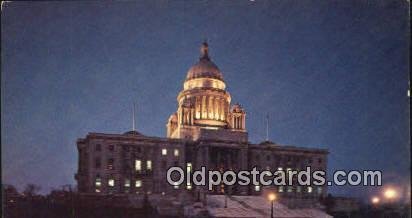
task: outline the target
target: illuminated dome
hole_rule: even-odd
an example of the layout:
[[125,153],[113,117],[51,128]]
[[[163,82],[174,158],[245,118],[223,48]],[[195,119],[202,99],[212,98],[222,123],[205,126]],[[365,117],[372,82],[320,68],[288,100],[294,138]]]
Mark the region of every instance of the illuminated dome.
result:
[[230,132],[237,131],[242,132],[246,132],[245,125],[245,112],[240,105],[234,105],[232,112],[230,109],[231,96],[226,90],[226,85],[223,79],[223,75],[219,69],[211,60],[208,53],[208,45],[205,41],[201,46],[200,51],[200,57],[198,62],[189,69],[183,85],[183,89],[177,96],[178,107],[177,112],[171,115],[166,125],[168,138],[195,138],[199,136],[201,129],[216,130],[229,129]]
[[204,42],[201,47],[201,56],[199,60],[195,65],[190,68],[187,74],[186,81],[189,80],[199,78],[211,78],[221,80],[223,81],[223,77],[222,74],[216,65],[211,61],[209,56],[208,55],[208,43]]
[[224,90],[226,86],[223,80],[223,76],[218,67],[211,60],[208,54],[208,45],[205,41],[200,48],[201,55],[198,62],[190,68],[187,74],[186,79],[184,85],[184,90],[199,88],[211,88]]

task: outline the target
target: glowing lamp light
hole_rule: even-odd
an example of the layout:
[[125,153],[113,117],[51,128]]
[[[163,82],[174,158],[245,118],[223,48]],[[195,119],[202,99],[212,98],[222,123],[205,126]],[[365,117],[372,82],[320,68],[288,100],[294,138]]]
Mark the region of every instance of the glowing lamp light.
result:
[[271,202],[272,201],[276,200],[276,195],[274,193],[270,193],[268,196],[268,198]]
[[385,190],[384,193],[385,198],[389,199],[393,199],[397,197],[397,193],[394,189],[390,188],[389,188]]
[[377,197],[373,197],[371,200],[372,203],[374,204],[378,204],[380,201],[381,200]]

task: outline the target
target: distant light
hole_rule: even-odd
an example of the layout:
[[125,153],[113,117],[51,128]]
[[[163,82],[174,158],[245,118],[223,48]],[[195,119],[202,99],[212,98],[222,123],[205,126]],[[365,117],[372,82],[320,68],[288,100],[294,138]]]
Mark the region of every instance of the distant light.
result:
[[270,193],[268,196],[268,198],[271,202],[272,201],[276,200],[276,195],[274,193]]
[[115,180],[113,179],[109,179],[108,181],[108,185],[112,187],[114,187],[115,183]]
[[140,180],[136,180],[135,183],[135,187],[138,188],[142,187],[142,181]]
[[393,199],[397,197],[397,193],[394,189],[390,188],[389,188],[385,190],[384,193],[385,198],[389,199]]
[[381,200],[377,197],[373,197],[371,200],[372,203],[374,204],[378,204],[380,201]]

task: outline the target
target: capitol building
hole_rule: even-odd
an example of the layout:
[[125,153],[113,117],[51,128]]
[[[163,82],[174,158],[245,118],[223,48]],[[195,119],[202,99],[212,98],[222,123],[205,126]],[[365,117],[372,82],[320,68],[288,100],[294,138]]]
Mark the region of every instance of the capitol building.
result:
[[90,133],[77,140],[78,158],[78,169],[75,175],[79,192],[90,195],[159,196],[177,196],[183,193],[196,199],[203,199],[207,196],[225,195],[248,196],[261,196],[267,189],[277,193],[280,199],[319,199],[327,195],[327,187],[297,186],[299,185],[262,187],[253,185],[247,186],[216,186],[210,191],[207,187],[195,186],[191,184],[173,185],[168,184],[166,178],[166,171],[173,166],[179,166],[190,171],[197,170],[204,165],[209,170],[250,170],[255,166],[261,170],[296,170],[305,169],[308,165],[314,170],[322,170],[326,171],[328,150],[276,144],[267,140],[257,144],[249,142],[247,127],[247,110],[240,104],[232,104],[231,95],[226,89],[226,84],[222,73],[212,60],[207,43],[203,43],[200,48],[200,56],[197,62],[187,72],[182,91],[177,95],[177,108],[166,121],[166,137],[147,136],[135,130],[117,134],[99,133]]

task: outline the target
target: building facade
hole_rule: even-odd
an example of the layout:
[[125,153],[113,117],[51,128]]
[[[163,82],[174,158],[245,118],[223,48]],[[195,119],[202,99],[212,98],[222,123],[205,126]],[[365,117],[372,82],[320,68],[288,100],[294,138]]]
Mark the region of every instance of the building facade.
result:
[[251,170],[254,166],[261,170],[285,170],[302,170],[309,166],[314,170],[322,170],[326,171],[328,150],[281,145],[268,141],[257,144],[249,143],[246,127],[246,112],[239,103],[231,105],[231,96],[226,90],[226,86],[221,71],[212,61],[210,57],[207,43],[202,43],[200,51],[201,55],[198,62],[189,69],[183,88],[177,97],[178,105],[177,111],[170,116],[166,123],[167,134],[165,138],[146,136],[134,130],[121,134],[90,133],[85,137],[77,140],[77,145],[79,157],[78,170],[75,176],[79,192],[101,195],[108,194],[125,194],[129,195],[150,194],[174,195],[183,191],[195,195],[205,194],[259,195],[266,189],[270,189],[285,197],[292,198],[318,198],[326,195],[326,186],[321,187],[301,186],[279,186],[263,187],[251,185],[247,186],[217,186],[210,192],[206,187],[196,186],[186,182],[180,186],[167,184],[166,171],[173,166],[179,166],[189,171],[199,170],[203,165],[209,170]]

